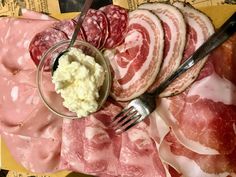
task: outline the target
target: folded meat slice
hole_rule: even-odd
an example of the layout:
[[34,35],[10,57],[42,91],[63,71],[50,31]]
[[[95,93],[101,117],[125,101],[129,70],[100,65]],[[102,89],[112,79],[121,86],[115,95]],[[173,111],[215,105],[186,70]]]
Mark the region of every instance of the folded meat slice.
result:
[[163,3],[146,3],[139,6],[140,9],[145,9],[150,10],[157,15],[160,19],[162,23],[164,30],[165,34],[164,53],[163,58],[163,62],[160,70],[155,81],[149,89],[151,90],[155,88],[173,72],[179,66],[182,59],[186,41],[186,28],[185,21],[183,15],[178,8],[169,4]]
[[55,20],[55,18],[54,18],[42,13],[30,10],[25,8],[21,8],[21,17],[28,19],[32,19],[45,20]]
[[107,128],[112,119],[122,108],[112,103],[110,99],[105,105],[103,110],[101,110],[85,119],[79,120],[64,120],[63,127],[61,157],[61,161],[60,168],[78,171],[82,171],[89,174],[94,174],[98,176],[143,176],[147,177],[152,176],[166,176],[165,168],[159,157],[155,142],[149,135],[150,125],[149,121],[141,123],[132,130],[121,135],[117,135],[112,129]]
[[47,28],[56,21],[52,20],[28,19],[22,18],[0,18],[0,35],[0,49],[0,130],[0,134],[10,151],[14,158],[26,168],[31,171],[38,172],[50,172],[58,170],[59,165],[61,137],[62,120],[50,112],[43,104],[40,100],[35,81],[36,75],[36,68],[31,58],[28,50],[29,44],[35,34]]
[[165,177],[166,175],[165,168],[163,163],[160,159],[158,151],[156,147],[155,141],[151,138],[147,130],[148,130],[150,125],[147,124],[142,122],[142,123],[135,127],[131,129],[131,130],[124,134],[122,134],[122,143],[120,153],[120,164],[122,172],[122,176],[143,176],[147,177],[152,176],[156,176]]
[[236,35],[235,35],[220,47],[215,50],[209,57],[208,61],[200,74],[200,78],[187,90],[181,94],[168,99],[164,98],[161,100],[161,104],[157,108],[162,117],[172,129],[178,140],[187,147],[197,153],[211,155],[218,154],[227,155],[233,153],[236,143],[235,129],[236,121],[236,86],[234,82],[235,69],[235,65],[227,65],[227,63],[234,63],[235,49],[235,43],[231,42],[236,40]]
[[129,100],[140,95],[146,91],[148,87],[152,84],[155,79],[160,67],[162,61],[164,42],[164,35],[162,26],[160,21],[156,15],[151,12],[147,10],[142,10],[138,9],[129,13],[129,22],[127,32],[124,43],[117,47],[112,50],[106,50],[104,54],[107,59],[109,59],[112,67],[113,81],[111,93],[113,97],[117,100],[124,101]]
[[102,174],[106,174],[108,175],[115,176],[119,175],[119,160],[120,144],[121,138],[109,129],[107,128],[113,116],[114,116],[119,112],[121,108],[117,106],[110,102],[107,102],[103,109],[85,119],[79,120],[64,120],[63,124],[63,128],[61,152],[61,169],[65,168],[70,170],[79,171],[83,171],[84,173],[95,174],[99,176]]
[[[33,38],[39,31],[43,31],[55,22],[55,20],[43,20],[35,19],[13,18],[3,17],[1,18],[0,19],[0,34],[5,34],[0,36],[0,45],[3,47],[0,47],[0,67],[4,70],[1,70],[0,69],[0,74],[4,74],[9,73],[14,74],[18,70],[24,68],[25,70],[34,68],[35,70],[35,66],[32,61],[28,49],[30,43]],[[5,70],[7,72],[1,72],[1,71]]]
[[173,167],[178,171],[180,175],[178,176],[205,177],[216,177],[235,176],[236,172],[236,167],[235,163],[236,157],[236,149],[231,153],[227,155],[222,154],[216,155],[204,155],[194,152],[189,149],[188,149],[181,144],[179,142],[176,138],[173,133],[169,133],[165,138],[160,148],[160,155],[164,161],[165,161]]
[[[184,16],[187,24],[187,40],[183,58],[182,62],[186,59],[205,41],[214,33],[214,28],[212,23],[210,19],[204,14],[198,10],[194,9],[191,5],[183,3],[184,2],[175,2],[173,5],[180,9]],[[165,91],[161,93],[160,97],[175,95],[182,92],[183,91],[191,84],[195,81],[204,65],[206,63],[207,57],[206,57],[198,63],[193,67],[183,74],[172,83]]]
[[1,136],[3,139],[14,158],[17,162],[23,164],[21,165],[32,172],[39,173],[48,173],[52,172],[57,171],[59,170],[60,154],[60,150],[61,140],[49,138],[36,137],[38,138],[33,137],[20,135],[5,132],[1,132]]

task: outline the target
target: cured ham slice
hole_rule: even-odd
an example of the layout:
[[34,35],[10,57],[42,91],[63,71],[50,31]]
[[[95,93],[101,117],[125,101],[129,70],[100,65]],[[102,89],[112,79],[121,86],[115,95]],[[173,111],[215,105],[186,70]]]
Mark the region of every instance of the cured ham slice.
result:
[[235,176],[236,172],[236,167],[235,163],[236,155],[236,150],[235,150],[231,153],[227,155],[222,154],[218,155],[203,155],[192,151],[188,149],[181,144],[179,142],[173,134],[174,133],[169,133],[165,138],[160,148],[160,153],[163,159],[173,167],[183,176],[200,177],[198,176],[205,177],[219,177],[231,176]]
[[[189,57],[196,49],[214,33],[214,28],[211,21],[210,20],[206,15],[199,11],[195,9],[190,5],[182,2],[175,2],[173,5],[180,9],[184,16],[187,24],[187,41],[184,53],[183,61]],[[204,58],[204,59],[199,62],[193,67],[176,79],[165,91],[160,94],[161,97],[164,97],[178,94],[185,90],[188,86],[196,80],[207,59],[207,57]]]
[[149,86],[153,83],[159,70],[162,61],[164,42],[164,33],[161,24],[160,20],[151,12],[147,10],[140,10],[140,9],[129,13],[129,22],[126,36],[123,44],[117,47],[112,50],[106,50],[104,54],[106,58],[110,61],[112,67],[113,73],[113,81],[111,93],[114,98],[122,101],[129,100],[138,96],[145,92]]
[[186,27],[184,18],[182,14],[176,7],[169,4],[163,3],[146,3],[139,6],[140,9],[144,9],[151,10],[159,17],[162,23],[164,29],[165,35],[163,62],[160,70],[155,81],[149,89],[150,90],[154,89],[155,88],[171,74],[179,66],[182,59],[186,41]]
[[[235,52],[235,44],[231,41],[235,41],[236,35],[234,36],[210,55],[209,60],[200,74],[201,78],[193,84],[190,88],[180,95],[167,99],[162,99],[161,103],[158,107],[159,114],[162,114],[163,119],[172,127],[174,133],[178,140],[192,151],[200,154],[213,155],[228,155],[234,153],[236,141],[235,134],[236,112],[236,87],[233,81],[233,77],[229,77],[235,75],[235,70],[233,65],[225,65],[225,60],[229,63],[233,63],[234,59],[233,57]],[[230,73],[228,80],[224,77]],[[216,68],[222,68],[220,71]]]

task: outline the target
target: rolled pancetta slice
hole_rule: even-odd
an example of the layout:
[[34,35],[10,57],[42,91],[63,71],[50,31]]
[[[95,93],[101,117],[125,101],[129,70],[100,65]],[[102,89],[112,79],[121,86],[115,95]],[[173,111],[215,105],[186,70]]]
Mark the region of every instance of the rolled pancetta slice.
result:
[[164,34],[162,26],[160,21],[156,15],[150,11],[146,10],[142,10],[138,9],[129,13],[129,22],[126,36],[123,44],[117,47],[112,50],[107,50],[104,52],[104,56],[109,59],[112,67],[113,80],[111,94],[116,100],[125,101],[132,99],[140,95],[146,91],[148,87],[152,84],[156,77],[160,67],[162,60],[163,56],[164,40]]
[[[214,33],[214,28],[211,21],[206,15],[199,11],[195,9],[190,5],[182,2],[175,2],[173,5],[180,9],[184,16],[187,24],[187,41],[184,53],[183,61],[189,57],[196,49]],[[185,90],[189,85],[195,81],[198,76],[200,71],[203,67],[207,59],[207,57],[206,57],[198,63],[193,67],[183,74],[178,78],[160,95],[161,97],[175,95]]]
[[164,51],[163,60],[162,66],[155,81],[150,88],[150,90],[154,89],[155,88],[173,72],[179,66],[182,59],[186,41],[186,27],[184,18],[182,14],[178,8],[169,4],[163,3],[146,3],[139,6],[140,9],[145,9],[150,10],[157,15],[160,19],[162,23],[164,29],[165,35]]

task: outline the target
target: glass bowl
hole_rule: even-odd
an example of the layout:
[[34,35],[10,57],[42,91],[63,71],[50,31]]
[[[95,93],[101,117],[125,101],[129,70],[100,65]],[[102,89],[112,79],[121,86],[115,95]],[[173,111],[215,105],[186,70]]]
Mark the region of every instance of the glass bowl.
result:
[[[75,118],[77,117],[76,113],[70,111],[65,107],[63,105],[63,99],[60,94],[56,93],[54,84],[52,83],[52,79],[51,68],[50,66],[58,55],[60,53],[65,50],[68,46],[71,40],[65,40],[58,43],[45,52],[41,59],[37,69],[37,79],[36,77],[37,86],[40,96],[43,102],[49,110],[50,110],[55,114],[64,118]],[[106,100],[109,94],[111,85],[111,74],[109,62],[105,59],[101,52],[96,48],[88,43],[83,41],[76,40],[73,47],[81,49],[85,54],[94,57],[95,61],[103,67],[105,72],[105,78],[104,82],[99,91],[98,110],[102,107]]]

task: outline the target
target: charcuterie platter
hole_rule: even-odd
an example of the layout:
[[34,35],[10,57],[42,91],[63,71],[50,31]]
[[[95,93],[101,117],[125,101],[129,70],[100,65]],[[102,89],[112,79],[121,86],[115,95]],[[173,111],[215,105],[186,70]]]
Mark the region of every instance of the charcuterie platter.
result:
[[176,175],[191,176],[225,176],[235,174],[235,149],[236,95],[235,64],[236,39],[235,35],[175,82],[161,94],[156,111],[147,119],[128,131],[120,135],[115,134],[109,127],[110,121],[122,108],[129,101],[145,92],[154,88],[174,70],[216,30],[211,18],[201,11],[188,4],[177,2],[169,4],[153,2],[140,5],[132,11],[117,5],[108,5],[98,9],[92,9],[88,12],[77,39],[87,42],[101,51],[103,55],[110,63],[112,78],[112,85],[110,95],[103,107],[98,111],[80,119],[63,119],[52,113],[42,102],[37,91],[37,86],[35,82],[36,70],[42,56],[50,47],[61,41],[70,39],[75,25],[76,17],[60,21],[45,15],[25,10],[22,18],[15,18],[5,17],[0,19],[1,26],[0,33],[7,34],[0,37],[3,48],[0,53],[0,76],[2,81],[0,85],[1,100],[0,115],[1,125],[0,132],[12,155],[23,166],[30,171],[40,173],[51,173],[63,170],[70,170],[100,176],[172,176]]

